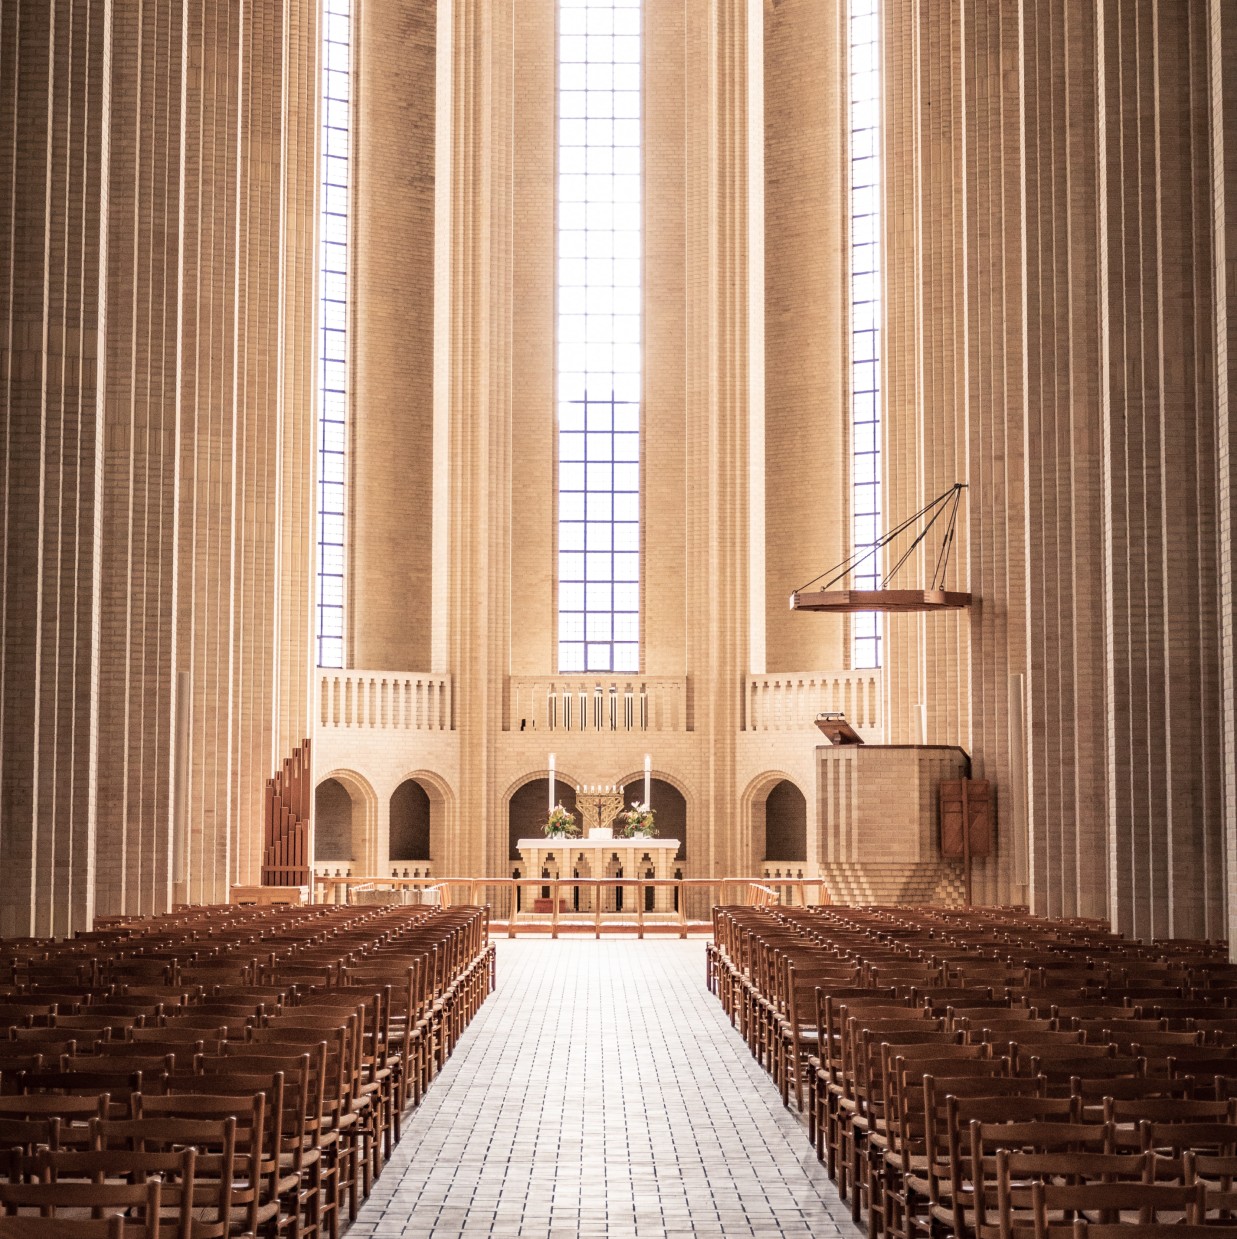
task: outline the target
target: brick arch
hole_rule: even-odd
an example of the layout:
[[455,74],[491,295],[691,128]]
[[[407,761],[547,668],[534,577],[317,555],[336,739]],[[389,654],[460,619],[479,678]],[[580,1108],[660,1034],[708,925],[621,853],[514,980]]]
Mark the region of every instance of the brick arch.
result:
[[316,817],[320,793],[328,783],[335,782],[347,792],[351,805],[350,836],[352,854],[350,858],[323,858],[323,863],[338,859],[342,863],[350,861],[354,874],[361,875],[372,870],[376,862],[378,807],[378,797],[370,781],[354,769],[340,767],[320,775],[315,785],[314,860],[318,860]]

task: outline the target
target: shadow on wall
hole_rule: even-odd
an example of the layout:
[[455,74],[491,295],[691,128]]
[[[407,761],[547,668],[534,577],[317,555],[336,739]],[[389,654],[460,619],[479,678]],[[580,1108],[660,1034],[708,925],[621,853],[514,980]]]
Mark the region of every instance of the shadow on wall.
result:
[[[680,791],[671,784],[655,777],[651,779],[650,802],[655,812],[657,835],[663,838],[676,838],[681,841],[675,860],[682,861],[687,860],[687,811],[686,800]],[[643,779],[631,782],[623,787],[624,807],[643,799]]]
[[431,859],[430,800],[427,792],[416,780],[408,779],[397,788],[391,797],[390,819],[389,857],[391,861],[427,861]]
[[[539,778],[526,783],[515,791],[509,803],[509,859],[520,860],[518,842],[520,838],[542,837],[548,813],[548,801],[549,785],[547,778]],[[555,789],[556,803],[561,803],[569,812],[576,813],[576,800],[574,786],[558,780]]]
[[[512,795],[509,805],[509,854],[511,860],[520,860],[518,844],[520,838],[543,836],[548,807],[548,778],[538,778],[523,785]],[[675,786],[654,777],[651,782],[651,803],[656,812],[657,832],[662,838],[678,838],[681,842],[675,859],[685,861],[687,854],[687,808],[685,798]],[[555,800],[570,812],[576,813],[576,798],[574,786],[559,780],[556,784]],[[627,783],[622,789],[624,808],[643,798],[643,779]]]
[[353,861],[353,803],[351,795],[338,779],[328,778],[318,785],[315,792],[314,821],[314,861]]
[[807,858],[807,806],[805,797],[798,787],[788,780],[782,780],[771,789],[765,803],[765,837],[764,860],[779,862],[805,862]]

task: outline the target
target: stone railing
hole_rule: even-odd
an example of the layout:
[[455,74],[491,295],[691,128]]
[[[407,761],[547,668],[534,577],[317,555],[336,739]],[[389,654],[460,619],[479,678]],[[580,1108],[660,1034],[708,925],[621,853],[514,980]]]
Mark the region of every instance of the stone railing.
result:
[[687,730],[685,678],[661,677],[579,675],[547,677],[511,677],[509,681],[509,705],[506,724],[509,730],[563,731],[676,732]]
[[849,723],[871,741],[880,740],[882,725],[880,706],[880,673],[874,669],[832,672],[788,672],[745,677],[745,730],[752,732],[813,730],[816,716],[824,712],[842,712]]
[[449,731],[453,729],[452,710],[452,689],[450,677],[415,673],[361,670],[339,670],[318,668],[317,722],[322,728],[423,731]]

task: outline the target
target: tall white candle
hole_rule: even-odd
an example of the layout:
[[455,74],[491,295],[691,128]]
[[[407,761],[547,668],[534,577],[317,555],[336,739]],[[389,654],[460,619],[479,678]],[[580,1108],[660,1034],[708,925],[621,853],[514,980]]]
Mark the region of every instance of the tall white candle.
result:
[[555,805],[555,788],[556,784],[555,775],[555,753],[549,753],[549,794],[548,798],[549,812],[553,812]]
[[644,794],[643,803],[647,807],[651,804],[651,755],[646,754],[644,758]]

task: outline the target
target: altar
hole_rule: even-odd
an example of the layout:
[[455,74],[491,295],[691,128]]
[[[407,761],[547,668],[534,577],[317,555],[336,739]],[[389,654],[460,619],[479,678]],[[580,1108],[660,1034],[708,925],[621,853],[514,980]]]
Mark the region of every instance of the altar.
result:
[[[540,883],[548,879],[596,878],[601,880],[620,877],[626,879],[673,878],[679,840],[653,837],[607,838],[591,833],[587,838],[554,836],[519,839],[518,847],[522,862],[522,876],[540,895]],[[594,894],[600,894],[602,912],[633,911],[637,888],[609,886],[597,887],[560,888],[559,894],[568,911],[594,912]],[[653,894],[651,912],[673,914],[673,888],[669,886],[649,887]],[[533,900],[526,895],[526,909],[531,910]],[[630,907],[621,901],[624,894],[633,903]]]

